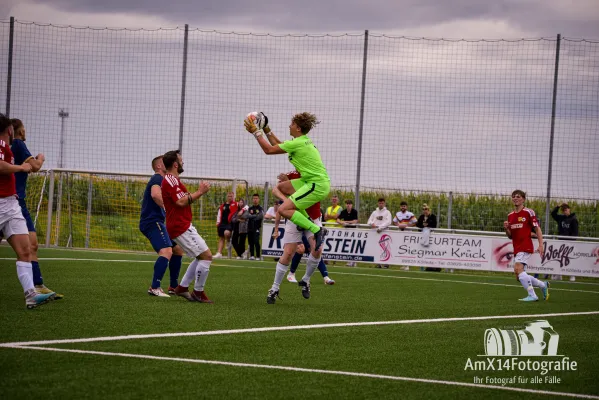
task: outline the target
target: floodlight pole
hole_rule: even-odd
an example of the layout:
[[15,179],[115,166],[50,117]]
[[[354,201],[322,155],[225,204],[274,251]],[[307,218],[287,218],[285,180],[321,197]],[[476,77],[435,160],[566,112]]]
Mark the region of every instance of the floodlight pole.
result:
[[63,109],[59,109],[58,115],[61,119],[61,125],[60,144],[59,161],[58,168],[62,168],[64,167],[63,163],[64,145],[64,138],[65,122],[65,118],[69,117],[69,112]]

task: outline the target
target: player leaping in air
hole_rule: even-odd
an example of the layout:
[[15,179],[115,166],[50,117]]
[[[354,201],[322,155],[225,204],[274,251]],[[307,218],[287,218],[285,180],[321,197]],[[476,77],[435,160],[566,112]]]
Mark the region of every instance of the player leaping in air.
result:
[[246,130],[254,135],[265,154],[270,155],[287,153],[289,160],[300,174],[302,178],[281,182],[277,187],[285,197],[283,203],[278,210],[281,215],[301,228],[309,230],[314,233],[315,243],[315,251],[318,251],[323,241],[326,230],[312,222],[305,210],[312,205],[323,200],[328,196],[330,189],[330,179],[319,152],[307,134],[319,123],[316,116],[307,112],[303,112],[292,116],[289,132],[293,139],[281,142],[269,128],[267,117],[262,114],[266,122],[263,130],[258,128],[250,118],[244,121]]

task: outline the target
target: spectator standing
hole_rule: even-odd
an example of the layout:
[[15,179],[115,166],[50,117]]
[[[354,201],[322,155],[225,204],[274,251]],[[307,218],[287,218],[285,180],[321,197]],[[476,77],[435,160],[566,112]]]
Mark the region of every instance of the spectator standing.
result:
[[341,227],[341,225],[333,224],[337,221],[342,210],[342,208],[339,204],[339,199],[337,195],[333,195],[331,199],[331,206],[327,207],[326,212],[324,216],[325,222],[328,223],[326,226],[336,228]]
[[[386,203],[384,198],[378,198],[378,208],[373,211],[368,220],[368,225],[375,229],[376,229],[377,233],[380,233],[391,225],[392,221],[392,216],[390,212],[386,207]],[[389,268],[389,265],[385,265],[377,264],[375,268]]]
[[221,204],[218,211],[216,224],[218,236],[219,236],[217,253],[212,258],[222,258],[222,251],[226,241],[226,244],[229,249],[232,232],[232,217],[237,211],[237,204],[234,200],[234,193],[230,191],[227,195],[227,199],[225,203]]
[[[558,236],[570,236],[575,237],[579,236],[579,226],[577,218],[575,213],[572,213],[570,208],[567,203],[563,203],[554,208],[551,213],[552,218],[557,222],[558,226]],[[553,275],[551,279],[561,279],[561,275]],[[569,281],[575,281],[575,276],[571,276]],[[559,209],[561,208],[562,214],[558,214]],[[569,239],[572,240],[577,240],[575,239]],[[559,238],[563,240],[563,238]]]
[[260,231],[264,214],[263,208],[259,205],[260,199],[259,195],[256,192],[252,197],[252,205],[249,209],[248,224],[248,242],[250,259],[254,260],[255,258],[261,259],[260,235]]
[[[400,211],[396,213],[395,218],[394,216],[393,223],[402,231],[404,231],[406,227],[412,227],[416,225],[417,220],[413,213],[408,210],[408,206],[407,202],[403,201],[400,204]],[[405,266],[400,269],[405,271],[409,271],[409,266]]]
[[[342,226],[346,228],[355,228],[358,221],[358,215],[357,210],[353,208],[353,203],[351,199],[347,199],[345,202],[346,208],[340,212],[339,216],[336,221]],[[352,261],[347,263],[347,266],[351,267],[355,267],[358,263]]]
[[[435,215],[431,213],[430,207],[426,203],[422,205],[422,213],[417,220],[416,227],[420,228],[422,235],[421,243],[424,247],[428,247],[430,242],[430,235],[433,229],[437,227],[437,219]],[[432,268],[428,267],[424,270],[431,271],[440,272],[442,268]]]
[[237,254],[237,259],[241,259],[244,257],[245,249],[245,244],[247,236],[248,230],[249,211],[249,207],[245,205],[244,199],[241,199],[237,202],[238,206],[238,211],[233,215],[232,220],[233,231],[232,240],[232,245],[235,250]]

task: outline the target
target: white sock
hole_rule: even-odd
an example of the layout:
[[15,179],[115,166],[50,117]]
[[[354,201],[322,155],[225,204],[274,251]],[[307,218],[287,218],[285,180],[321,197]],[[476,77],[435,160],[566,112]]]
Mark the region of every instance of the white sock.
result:
[[274,281],[271,289],[274,291],[278,291],[280,289],[280,285],[282,282],[288,270],[289,266],[282,264],[279,261],[276,266],[275,280]]
[[188,287],[191,282],[195,279],[196,271],[196,267],[199,261],[198,259],[194,259],[190,264],[187,269],[184,276],[181,280],[180,282],[180,286],[184,287]]
[[317,268],[321,258],[315,259],[312,254],[310,254],[307,261],[306,266],[306,271],[303,277],[302,276],[302,281],[307,282],[305,283],[310,283],[310,279],[311,277],[314,273]]
[[30,262],[18,261],[16,263],[17,275],[20,282],[23,288],[25,293],[29,292],[30,290],[34,290],[33,278],[32,265]]
[[545,288],[546,285],[545,282],[542,281],[532,276],[530,276],[531,282],[534,287]]
[[522,285],[531,297],[537,297],[533,287],[532,285],[531,278],[526,272],[523,272],[518,275],[518,278]]
[[202,260],[197,264],[196,271],[196,280],[194,286],[194,290],[199,291],[203,291],[210,269],[211,261],[206,260]]

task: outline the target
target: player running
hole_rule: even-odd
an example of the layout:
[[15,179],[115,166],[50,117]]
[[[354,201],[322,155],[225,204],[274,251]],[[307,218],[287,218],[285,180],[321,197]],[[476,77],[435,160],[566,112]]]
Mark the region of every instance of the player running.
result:
[[535,212],[531,209],[524,207],[524,203],[527,195],[521,190],[515,190],[512,194],[512,201],[514,205],[514,211],[509,214],[507,221],[504,222],[504,228],[507,236],[512,240],[514,252],[514,271],[517,278],[528,293],[526,297],[519,300],[528,302],[539,301],[533,287],[540,287],[545,301],[549,299],[549,282],[544,282],[528,275],[525,271],[526,266],[529,259],[534,252],[533,244],[530,233],[534,230],[538,239],[538,247],[537,251],[542,255],[544,250],[544,246],[542,234]]
[[[281,284],[289,267],[291,259],[296,252],[299,244],[301,244],[303,237],[307,238],[310,244],[311,249],[316,249],[314,235],[310,230],[300,230],[297,225],[288,219],[285,224],[285,232],[283,238],[283,254],[279,259],[276,266],[275,278],[272,286],[267,295],[267,304],[274,304],[279,294]],[[305,274],[298,283],[302,291],[302,294],[305,299],[310,299],[310,279],[317,267],[321,261],[322,251],[322,246],[316,251],[312,251],[308,258]],[[321,226],[321,217],[320,202],[309,207],[306,211],[310,218],[319,226]],[[300,174],[295,170],[287,174],[280,174],[278,178],[283,182],[300,178]],[[275,227],[273,237],[278,237],[279,232],[278,227],[281,215],[279,210],[275,220]],[[281,197],[281,193],[277,193],[276,187],[272,192]]]
[[14,165],[14,157],[9,145],[13,138],[14,130],[10,119],[0,113],[0,229],[17,256],[16,268],[18,278],[24,290],[26,305],[29,309],[34,308],[47,302],[55,296],[54,292],[42,294],[36,292],[34,285],[32,267],[30,260],[31,255],[29,234],[25,220],[17,199],[15,180],[15,172],[22,172],[29,173],[33,166],[29,163],[24,163],[20,165]]
[[[38,293],[45,294],[54,293],[54,291],[45,286],[43,278],[41,273],[37,251],[39,246],[35,227],[25,201],[27,180],[29,174],[25,172],[18,172],[14,174],[18,201],[29,232],[30,248],[30,258],[32,266],[33,280],[35,289]],[[25,143],[26,139],[26,131],[24,125],[20,119],[11,119],[14,132],[14,138],[11,145],[11,150],[14,156],[14,162],[17,166],[26,163],[31,164],[31,172],[36,172],[40,170],[45,160],[44,154],[40,153],[35,157],[30,153]],[[65,296],[55,293],[54,299],[61,299]]]
[[157,156],[152,161],[152,168],[155,173],[150,179],[145,189],[141,208],[139,228],[142,233],[147,237],[158,256],[154,266],[154,272],[151,286],[148,290],[148,294],[152,296],[163,297],[171,297],[167,294],[165,294],[161,287],[161,282],[168,267],[170,274],[170,284],[168,290],[168,294],[175,294],[174,290],[178,285],[178,279],[182,262],[183,251],[180,246],[172,243],[164,223],[165,219],[164,205],[161,186],[166,172],[163,161],[163,156]]
[[[187,255],[194,258],[180,283],[174,290],[175,294],[191,301],[196,301],[204,303],[213,303],[206,295],[204,288],[209,272],[209,268],[212,261],[212,255],[206,243],[192,224],[192,213],[191,204],[207,193],[210,187],[209,183],[205,182],[200,183],[198,190],[191,194],[180,180],[179,175],[184,172],[182,158],[178,149],[164,154],[163,161],[166,173],[161,185],[163,202],[166,212],[166,225],[167,231],[173,242],[179,245]],[[194,289],[190,295],[188,286],[195,279]]]
[[[310,231],[314,234],[316,249],[320,248],[327,230],[315,224],[309,217],[305,210],[314,204],[323,200],[328,196],[330,189],[330,179],[319,152],[307,134],[319,123],[315,115],[305,112],[292,116],[289,132],[293,139],[281,142],[268,127],[268,118],[262,114],[266,122],[263,130],[259,130],[251,119],[246,119],[244,123],[246,130],[254,135],[265,154],[270,155],[288,153],[289,160],[300,174],[301,178],[283,182],[277,186],[280,192],[288,197],[281,198],[285,201],[279,208],[279,213],[285,218],[290,220],[299,227]],[[268,139],[264,138],[265,133]]]

